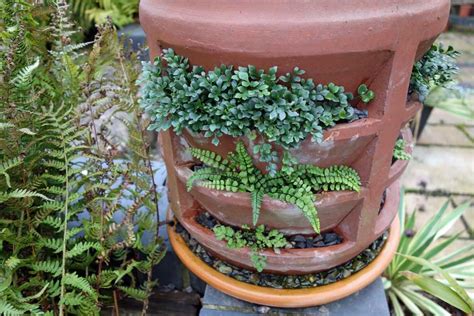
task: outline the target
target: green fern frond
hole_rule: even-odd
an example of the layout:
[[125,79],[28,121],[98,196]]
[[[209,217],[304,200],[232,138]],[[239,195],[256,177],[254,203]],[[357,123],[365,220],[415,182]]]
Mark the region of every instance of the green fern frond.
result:
[[73,248],[67,251],[66,256],[68,258],[73,258],[80,255],[85,252],[91,249],[94,249],[98,251],[102,248],[101,247],[100,243],[96,242],[77,242],[73,247]]
[[281,189],[281,192],[269,193],[271,197],[284,201],[288,203],[294,204],[298,207],[308,220],[316,233],[320,233],[320,222],[317,214],[317,210],[314,204],[315,201],[314,196],[312,193],[303,188],[298,189],[286,186]]
[[208,180],[210,176],[215,175],[216,173],[215,169],[209,168],[203,168],[198,170],[194,171],[187,181],[186,185],[187,191],[190,191],[192,187],[194,182],[200,180]]
[[66,273],[63,279],[64,284],[82,291],[82,292],[86,293],[96,300],[97,298],[97,294],[96,292],[88,282],[85,278],[78,276],[76,272],[71,272],[73,273]]
[[0,315],[10,316],[19,315],[24,315],[25,311],[26,310],[16,308],[11,304],[7,301],[6,301],[1,298],[0,299]]
[[15,127],[15,125],[11,123],[4,122],[0,122],[0,130],[2,130]]
[[15,256],[11,256],[4,262],[4,266],[10,270],[13,270],[18,267],[21,262],[21,260]]
[[11,81],[12,84],[21,89],[26,89],[29,87],[34,71],[39,67],[40,63],[40,61],[38,57],[35,62],[33,64],[26,66],[18,72],[18,73]]
[[128,296],[136,300],[141,301],[145,300],[148,296],[148,295],[147,291],[140,289],[122,286],[118,286],[118,288]]
[[228,161],[224,159],[219,155],[211,151],[201,149],[197,148],[192,148],[191,151],[192,156],[197,159],[203,162],[205,165],[224,171],[228,170]]
[[240,171],[239,176],[241,180],[244,185],[253,185],[257,179],[256,174],[258,174],[258,170],[254,167],[252,158],[248,153],[243,143],[239,141],[236,145],[236,154],[239,164]]
[[258,219],[260,214],[261,206],[263,200],[264,194],[264,192],[260,190],[256,190],[251,192],[252,210],[252,221],[254,226],[257,225]]
[[65,165],[63,161],[59,160],[57,160],[49,159],[44,162],[44,166],[50,168],[54,168],[58,170],[63,170],[65,169]]
[[21,199],[31,197],[36,197],[41,198],[45,200],[50,200],[49,198],[39,193],[27,190],[28,189],[15,189],[15,190],[8,192],[0,192],[0,203],[4,202],[10,199]]
[[31,264],[31,268],[35,271],[40,272],[45,272],[53,274],[53,276],[59,276],[61,272],[61,262],[58,260],[47,260],[45,261],[41,261]]
[[215,180],[203,182],[202,185],[203,186],[210,189],[220,190],[234,192],[238,192],[240,187],[238,182],[236,180],[230,179],[226,179],[224,180]]
[[160,244],[156,244],[153,249],[147,256],[147,260],[152,266],[159,264],[166,254],[166,248],[165,248]]
[[48,225],[54,228],[58,231],[62,231],[62,223],[63,223],[62,219],[58,217],[48,216],[40,222],[43,224]]
[[5,177],[6,185],[10,188],[11,188],[10,179],[10,177],[8,173],[7,172],[8,170],[20,165],[22,163],[22,159],[15,157],[16,158],[12,158],[5,161],[0,161],[0,175],[2,175]]
[[395,146],[393,152],[393,158],[397,160],[409,160],[411,159],[411,155],[405,151],[406,143],[403,139],[398,139],[395,144]]
[[[252,221],[255,226],[258,221],[263,197],[266,193],[271,197],[296,205],[307,218],[314,230],[319,233],[320,225],[315,206],[315,193],[322,191],[349,190],[360,191],[360,178],[356,171],[346,166],[333,166],[326,168],[322,168],[310,165],[298,165],[293,157],[287,155],[284,168],[274,175],[263,174],[253,165],[253,161],[242,142],[237,142],[235,151],[228,154],[225,170],[212,167],[206,167],[194,172],[187,182],[188,190],[193,184],[195,179],[206,180],[200,184],[208,188],[233,192],[251,192]],[[204,159],[215,158],[210,152],[197,149],[192,149]],[[217,166],[217,161],[212,161],[210,165]]]
[[40,241],[42,246],[54,250],[56,253],[61,251],[62,249],[62,239],[56,238],[46,238],[48,239],[43,239]]

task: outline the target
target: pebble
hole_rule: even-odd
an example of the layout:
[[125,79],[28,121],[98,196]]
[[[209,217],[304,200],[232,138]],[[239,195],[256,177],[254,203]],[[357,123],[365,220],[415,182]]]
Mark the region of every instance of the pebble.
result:
[[[224,262],[208,253],[196,240],[192,238],[186,230],[178,223],[175,228],[181,235],[192,251],[210,266],[214,267],[219,272],[234,278],[240,281],[261,286],[282,289],[309,288],[332,283],[343,279],[362,269],[376,257],[383,245],[388,234],[385,233],[371,244],[368,248],[347,263],[327,271],[304,275],[281,275],[266,273],[256,273],[252,271],[240,268]],[[342,238],[333,232],[327,232],[313,237],[309,236],[299,235],[288,237],[291,244],[299,246],[303,248],[308,248],[308,245],[314,247],[322,247],[342,242]],[[217,223],[206,211],[201,219],[202,221],[205,217],[208,224],[213,220]],[[312,242],[309,245],[308,241]]]
[[266,314],[270,312],[271,308],[267,306],[259,306],[255,308],[256,312],[259,314]]

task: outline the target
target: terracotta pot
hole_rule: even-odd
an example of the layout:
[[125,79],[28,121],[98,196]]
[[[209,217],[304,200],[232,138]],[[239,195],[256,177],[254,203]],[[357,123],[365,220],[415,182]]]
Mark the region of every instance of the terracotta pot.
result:
[[[410,0],[341,0],[336,3],[330,0],[275,0],[271,1],[255,0],[224,1],[142,0],[140,6],[140,19],[147,36],[152,59],[164,48],[171,47],[179,54],[188,57],[191,64],[202,65],[208,69],[221,64],[244,65],[252,64],[259,68],[267,68],[277,65],[280,73],[290,72],[296,65],[307,72],[305,76],[321,83],[333,82],[345,86],[347,91],[354,92],[361,83],[365,83],[375,92],[376,98],[369,105],[355,104],[359,109],[368,110],[368,118],[351,123],[341,124],[325,131],[323,143],[317,144],[307,139],[292,153],[300,162],[324,167],[336,164],[345,164],[357,170],[362,180],[362,192],[333,192],[320,195],[316,203],[323,230],[332,230],[342,235],[344,242],[340,245],[303,251],[291,250],[279,256],[268,253],[267,271],[281,273],[304,273],[324,270],[351,259],[371,243],[392,224],[398,204],[398,179],[408,163],[399,161],[392,165],[393,147],[401,131],[404,138],[411,144],[411,132],[404,127],[421,107],[419,103],[407,100],[407,92],[412,66],[416,58],[420,58],[447,24],[449,0],[414,1]],[[213,191],[197,186],[187,193],[185,183],[191,172],[189,167],[193,162],[188,150],[190,146],[209,149],[224,155],[233,150],[237,139],[222,136],[219,146],[212,145],[209,139],[185,131],[182,136],[168,131],[160,134],[160,141],[167,167],[170,203],[175,216],[191,234],[211,251],[225,260],[250,269],[245,250],[231,251],[195,222],[193,217],[199,210],[206,210],[225,223],[235,225],[250,223],[250,203],[248,194]],[[309,225],[294,206],[265,197],[259,223],[277,228],[287,234],[312,233]],[[385,206],[379,214],[381,197],[386,189],[388,194]],[[247,137],[241,139],[251,148],[253,144]]]

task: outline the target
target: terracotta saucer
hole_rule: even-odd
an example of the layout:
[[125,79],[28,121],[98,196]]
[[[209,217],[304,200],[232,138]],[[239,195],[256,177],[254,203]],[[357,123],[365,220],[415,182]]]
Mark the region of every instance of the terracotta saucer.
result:
[[[258,286],[242,282],[218,272],[203,261],[190,250],[182,237],[170,225],[168,228],[169,239],[174,250],[177,255],[186,267],[206,283],[223,292],[236,298],[256,304],[276,307],[293,308],[315,306],[329,303],[346,297],[362,289],[372,283],[376,278],[380,276],[389,264],[393,257],[399,244],[400,236],[400,224],[397,216],[391,225],[389,235],[382,249],[377,257],[363,269],[356,273],[340,281],[330,284],[313,288],[297,289],[277,289]],[[167,216],[171,217],[170,209]]]

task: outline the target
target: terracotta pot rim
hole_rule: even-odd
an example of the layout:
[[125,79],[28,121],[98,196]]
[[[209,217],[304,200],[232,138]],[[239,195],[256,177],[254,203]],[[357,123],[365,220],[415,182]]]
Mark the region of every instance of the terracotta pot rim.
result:
[[[392,223],[390,230],[389,236],[377,257],[363,269],[343,280],[327,285],[312,288],[302,289],[277,289],[258,286],[239,281],[222,274],[206,264],[190,250],[180,235],[175,232],[173,227],[169,226],[168,229],[169,240],[175,252],[186,267],[204,281],[215,288],[231,296],[257,304],[278,307],[294,308],[299,307],[306,307],[324,304],[341,299],[366,287],[381,275],[392,259],[398,246],[400,238],[400,225],[398,215]],[[172,210],[168,210],[169,217]]]
[[[322,143],[329,140],[338,140],[351,138],[354,135],[344,134],[340,135],[342,131],[351,130],[357,130],[361,131],[360,135],[365,136],[375,134],[381,127],[381,120],[377,118],[373,118],[367,117],[368,118],[363,118],[350,122],[344,122],[335,124],[334,126],[323,129],[323,136]],[[186,127],[182,130],[181,134],[185,139],[194,138],[208,139],[210,143],[213,137],[205,137],[203,133],[198,133],[191,131]],[[224,139],[229,138],[227,139],[240,140],[249,139],[248,135],[234,136],[224,134],[218,138]],[[308,136],[299,142],[298,147],[290,148],[289,151],[298,151],[300,144],[307,141],[312,142],[312,137],[309,133]],[[282,146],[272,142],[273,146],[277,148]],[[264,137],[257,131],[256,132],[257,137]]]

